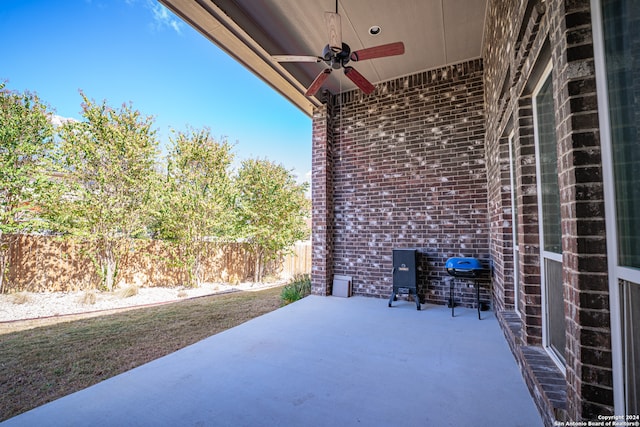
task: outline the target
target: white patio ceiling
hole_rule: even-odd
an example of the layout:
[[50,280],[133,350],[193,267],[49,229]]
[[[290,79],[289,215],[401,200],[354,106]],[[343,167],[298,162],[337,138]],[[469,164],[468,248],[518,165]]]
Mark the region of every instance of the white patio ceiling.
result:
[[[327,66],[323,63],[278,63],[271,60],[271,55],[291,54],[320,56],[328,38],[324,18],[324,11],[335,11],[336,0],[158,0],[273,87],[310,116],[314,105],[319,105],[319,99],[305,97],[304,92],[319,72]],[[405,42],[405,55],[349,63],[374,84],[425,70],[480,57],[487,0],[342,0],[337,7],[342,21],[343,41],[349,45],[352,51],[398,41]],[[355,85],[336,69],[322,87],[334,93],[355,89]],[[381,28],[379,35],[370,35],[369,30],[374,24]]]

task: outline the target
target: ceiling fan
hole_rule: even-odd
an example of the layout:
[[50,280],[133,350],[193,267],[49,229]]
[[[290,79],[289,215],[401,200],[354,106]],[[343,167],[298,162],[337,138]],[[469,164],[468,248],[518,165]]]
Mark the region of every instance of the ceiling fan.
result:
[[320,72],[305,92],[305,96],[314,96],[334,69],[344,68],[344,73],[352,82],[366,94],[372,93],[376,88],[355,69],[347,64],[351,61],[357,62],[363,60],[379,58],[404,54],[404,42],[396,42],[363,49],[352,52],[349,46],[342,41],[341,18],[338,12],[338,0],[336,0],[336,12],[325,12],[325,22],[327,27],[329,42],[324,48],[321,56],[291,55],[275,55],[271,58],[277,62],[325,62],[329,67]]

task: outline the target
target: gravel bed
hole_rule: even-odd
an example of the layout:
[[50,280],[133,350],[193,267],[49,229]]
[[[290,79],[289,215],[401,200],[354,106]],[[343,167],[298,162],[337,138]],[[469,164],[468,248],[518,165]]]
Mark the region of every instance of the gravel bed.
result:
[[[285,283],[256,283],[248,282],[235,285],[216,283],[206,283],[198,288],[137,288],[137,294],[125,297],[125,289],[119,289],[112,292],[89,291],[37,293],[23,292],[16,294],[0,294],[0,322],[12,321],[91,312],[167,302],[237,290],[258,290],[281,285]],[[91,292],[95,297],[87,296]]]

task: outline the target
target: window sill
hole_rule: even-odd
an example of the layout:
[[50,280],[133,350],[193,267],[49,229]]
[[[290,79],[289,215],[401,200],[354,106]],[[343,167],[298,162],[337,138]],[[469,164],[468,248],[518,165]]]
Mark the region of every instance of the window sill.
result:
[[555,420],[562,421],[566,419],[566,404],[567,398],[566,391],[567,385],[566,378],[545,350],[539,346],[530,346],[524,345],[521,335],[522,327],[522,319],[513,311],[498,312],[498,318],[510,348],[520,368],[526,384],[536,405],[547,425],[552,425]]

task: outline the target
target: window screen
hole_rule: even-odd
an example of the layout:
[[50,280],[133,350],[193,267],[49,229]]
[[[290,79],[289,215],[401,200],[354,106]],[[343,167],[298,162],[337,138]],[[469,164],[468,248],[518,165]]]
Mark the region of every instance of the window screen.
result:
[[558,182],[557,151],[557,146],[555,128],[555,113],[551,77],[550,73],[536,96],[537,133],[540,160],[541,182],[541,197],[543,220],[544,250],[556,253],[562,253],[561,242],[561,231],[560,196]]

